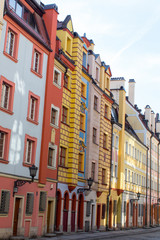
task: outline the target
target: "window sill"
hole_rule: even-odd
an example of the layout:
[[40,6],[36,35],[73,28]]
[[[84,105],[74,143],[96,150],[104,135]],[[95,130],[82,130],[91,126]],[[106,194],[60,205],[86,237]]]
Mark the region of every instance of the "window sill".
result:
[[0,110],[11,115],[15,114],[11,111],[12,110],[6,109],[0,106]]
[[62,121],[60,122],[69,127],[70,127],[69,124],[66,123]]
[[40,78],[42,78],[42,74],[38,73],[31,68],[31,72]]
[[23,166],[26,167],[31,167],[32,165],[32,163],[27,163],[23,162]]
[[60,165],[57,165],[62,168],[68,169],[68,167]]
[[95,111],[100,114],[100,112],[96,109],[94,108]]
[[36,121],[31,119],[28,117],[27,116],[27,121],[28,121],[36,125],[37,125],[39,124],[40,123]]
[[56,125],[52,123],[50,123],[50,126],[55,128],[58,129],[59,129],[59,126]]
[[105,119],[109,121],[111,121],[108,117],[104,116]]
[[102,185],[107,186],[109,184],[103,183],[102,184]]
[[77,170],[79,171],[77,172],[84,174],[84,171]]
[[61,85],[56,83],[53,81],[53,85],[54,85],[60,89],[61,89]]
[[104,149],[108,151],[109,151],[109,149],[103,146],[103,150]]
[[8,52],[3,51],[3,54],[10,59],[16,63],[18,62],[18,60],[7,53]]
[[85,133],[85,130],[81,129],[79,130],[84,133]]
[[81,96],[85,101],[86,99],[86,97],[82,95]]
[[63,86],[64,88],[70,92],[72,91],[67,87]]
[[4,159],[0,159],[0,163],[8,164],[9,162],[9,161]]
[[47,166],[48,169],[52,170],[56,170],[56,167],[52,166]]
[[96,142],[92,142],[96,145],[99,146],[99,144],[95,143]]

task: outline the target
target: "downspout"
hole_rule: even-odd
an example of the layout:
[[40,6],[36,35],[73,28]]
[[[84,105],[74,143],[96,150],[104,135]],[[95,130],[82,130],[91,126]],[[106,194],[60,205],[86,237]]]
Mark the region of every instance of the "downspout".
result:
[[158,183],[158,187],[157,196],[158,194],[157,199],[157,224],[159,227],[159,200],[158,202],[159,196],[159,149],[160,141],[158,144],[158,180],[157,185]]
[[151,159],[152,161],[152,142],[153,132],[150,138],[150,227],[151,225],[151,216],[152,218],[151,213],[151,195],[152,197],[151,190],[151,186],[152,188],[151,183],[151,179],[152,175],[151,177],[152,169],[151,171],[152,166],[151,162],[152,163]]
[[147,214],[148,206],[147,202],[148,194],[148,150],[149,150],[147,146],[147,159],[146,166],[147,164],[146,169],[146,201],[145,214],[145,226],[147,226]]
[[109,200],[111,192],[111,177],[112,179],[111,173],[112,159],[112,147],[113,143],[112,145],[113,130],[113,125],[115,122],[113,118],[111,120],[112,129],[111,130],[111,137],[112,135],[111,140],[111,151],[110,166],[110,177],[109,190],[109,194],[107,196],[107,208],[106,215],[107,213],[106,222],[106,230],[110,229],[109,228]]
[[[57,173],[56,184],[57,182],[56,187],[56,195],[55,204],[55,208],[54,223],[54,231],[58,230],[56,228],[57,211],[56,212],[57,208],[57,196],[58,182],[58,173],[59,165],[57,160]],[[68,67],[66,67],[66,72],[65,70],[64,76],[65,76],[68,70]],[[59,147],[60,145],[60,137],[59,139]],[[57,154],[57,158],[60,159],[58,158],[59,154]],[[64,82],[63,83],[64,85]],[[62,97],[63,99],[63,96]]]

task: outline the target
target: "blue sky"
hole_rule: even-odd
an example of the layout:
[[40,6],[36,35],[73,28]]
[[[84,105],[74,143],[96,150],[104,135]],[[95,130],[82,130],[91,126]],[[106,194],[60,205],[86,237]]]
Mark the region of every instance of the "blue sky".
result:
[[106,64],[110,65],[113,77],[124,77],[126,80],[126,91],[128,91],[128,81],[130,78],[134,78],[136,82],[136,92],[135,103],[143,110],[146,105],[149,104],[155,113],[160,112],[160,0],[91,0],[42,0],[42,2],[46,4],[55,3],[58,7],[59,14],[58,19],[63,20],[67,15],[71,15],[73,23],[74,31],[78,32],[81,37],[85,32],[89,39],[93,39],[95,46],[95,53],[99,53],[101,57],[101,61],[105,61]]

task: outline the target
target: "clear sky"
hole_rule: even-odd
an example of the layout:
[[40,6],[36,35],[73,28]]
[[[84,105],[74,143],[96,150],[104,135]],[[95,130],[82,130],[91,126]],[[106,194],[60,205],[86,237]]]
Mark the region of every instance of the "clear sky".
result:
[[81,0],[41,0],[45,4],[55,3],[58,7],[59,16],[58,17],[59,21],[64,20],[67,15],[71,15],[73,23],[74,31],[78,32],[81,37],[85,32],[88,39],[93,39],[95,46],[95,53],[99,53],[101,57],[101,61],[105,61],[105,63],[111,67],[112,77],[124,77],[126,80],[126,90],[128,93],[128,81],[130,78],[134,78],[136,82],[136,93],[135,102],[144,112],[144,108],[147,104],[151,106],[155,113],[160,112],[160,0]]

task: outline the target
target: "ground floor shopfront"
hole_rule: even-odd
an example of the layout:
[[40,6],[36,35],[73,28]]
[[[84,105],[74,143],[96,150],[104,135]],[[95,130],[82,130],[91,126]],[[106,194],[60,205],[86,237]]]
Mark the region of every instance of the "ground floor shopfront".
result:
[[[0,224],[0,238],[8,238],[11,236],[23,236],[27,237],[40,236],[48,232],[53,232],[54,230],[55,203],[56,183],[54,182],[47,182],[45,186],[39,185],[37,181],[31,184],[27,183],[23,186],[19,186],[17,193],[13,193],[14,183],[18,177],[14,176],[14,179],[10,176],[0,176],[0,195],[1,199]],[[27,178],[22,180],[28,180]]]

